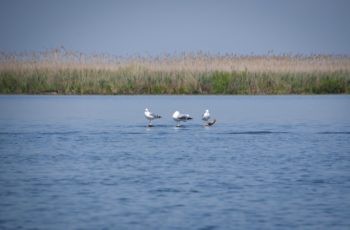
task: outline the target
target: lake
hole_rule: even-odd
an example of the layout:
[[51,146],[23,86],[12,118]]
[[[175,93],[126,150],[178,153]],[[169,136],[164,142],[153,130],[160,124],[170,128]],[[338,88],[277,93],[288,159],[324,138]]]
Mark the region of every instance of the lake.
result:
[[[335,96],[0,96],[0,229],[296,229],[350,229],[350,96]],[[175,110],[192,115],[194,119],[177,129],[171,115]],[[153,122],[155,127],[149,128],[143,114],[146,107],[164,117]],[[201,118],[205,109],[209,109],[213,118],[218,122],[210,128],[204,127]]]

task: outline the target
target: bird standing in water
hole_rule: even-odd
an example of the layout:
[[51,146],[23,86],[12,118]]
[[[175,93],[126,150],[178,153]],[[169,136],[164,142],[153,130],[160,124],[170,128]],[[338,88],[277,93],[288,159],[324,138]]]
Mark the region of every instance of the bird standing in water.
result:
[[210,114],[208,108],[204,113],[202,117],[202,120],[206,123],[203,125],[207,126],[211,126],[215,124],[216,120],[216,119],[211,120],[213,121],[208,120],[210,119]]
[[153,113],[148,110],[148,108],[146,108],[144,114],[146,119],[149,121],[148,126],[149,127],[153,127],[152,122],[152,120],[161,118],[161,116]]
[[202,118],[203,121],[207,122],[210,118],[210,114],[208,108],[203,115]]
[[180,123],[181,121],[186,122],[188,120],[194,119],[188,114],[182,114],[178,111],[175,111],[172,117],[173,117],[173,118],[177,123],[176,127],[180,127]]

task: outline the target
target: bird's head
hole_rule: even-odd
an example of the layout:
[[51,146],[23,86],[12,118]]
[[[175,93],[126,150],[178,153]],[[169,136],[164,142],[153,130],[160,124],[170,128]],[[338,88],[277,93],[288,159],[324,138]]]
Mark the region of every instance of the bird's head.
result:
[[173,114],[173,117],[175,117],[179,115],[181,113],[179,111],[175,111]]

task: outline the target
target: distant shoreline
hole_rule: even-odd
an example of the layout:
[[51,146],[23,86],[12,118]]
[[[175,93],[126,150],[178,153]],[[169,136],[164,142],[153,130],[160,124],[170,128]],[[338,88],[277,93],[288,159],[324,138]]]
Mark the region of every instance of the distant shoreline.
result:
[[329,94],[350,94],[350,56],[319,55],[305,56],[280,55],[252,56],[227,55],[185,54],[178,56],[167,55],[159,57],[141,57],[121,58],[105,55],[88,55],[75,52],[56,49],[51,51],[32,53],[12,54],[0,53],[0,94],[59,95],[306,95]]
[[188,97],[186,96],[195,97],[284,97],[303,96],[307,97],[318,96],[326,96],[324,97],[331,96],[350,96],[350,94],[280,94],[260,95],[255,94],[257,95],[244,94],[246,95],[238,94],[205,94],[207,95],[199,94],[58,94],[54,95],[48,94],[0,94],[0,97],[5,97],[10,96],[8,97],[27,96],[36,96],[59,97],[71,97],[69,96],[80,97],[86,96],[97,97],[99,96],[104,97],[144,97],[142,96],[151,97],[156,97],[160,96],[169,97]]

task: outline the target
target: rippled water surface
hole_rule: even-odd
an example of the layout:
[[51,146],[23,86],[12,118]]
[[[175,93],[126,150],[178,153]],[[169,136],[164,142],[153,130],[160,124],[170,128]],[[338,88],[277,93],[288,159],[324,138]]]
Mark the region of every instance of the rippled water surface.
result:
[[[0,96],[0,228],[73,229],[299,229],[350,229],[350,96]],[[190,114],[195,118],[177,129],[170,115],[176,110]],[[147,129],[143,111],[147,107],[164,117],[154,122],[155,127]],[[200,117],[207,108],[218,122],[211,128],[203,127]]]

